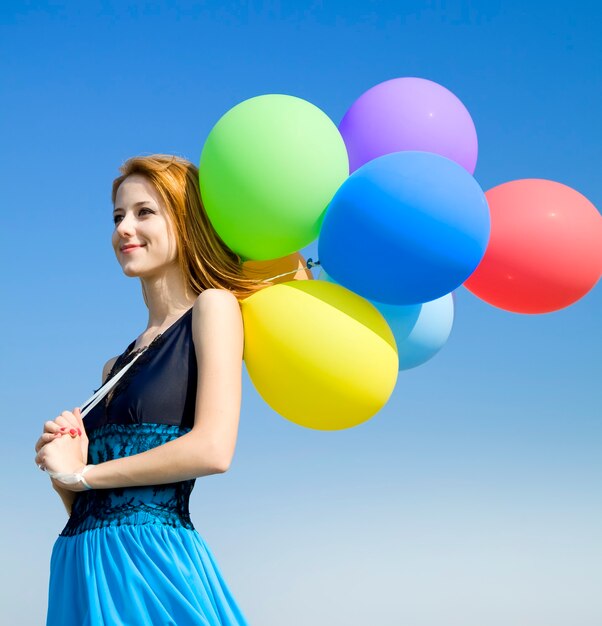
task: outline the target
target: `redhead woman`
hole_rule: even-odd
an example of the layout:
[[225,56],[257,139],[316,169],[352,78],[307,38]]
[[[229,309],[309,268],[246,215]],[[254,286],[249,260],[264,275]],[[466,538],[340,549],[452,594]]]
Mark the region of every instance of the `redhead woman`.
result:
[[36,463],[53,476],[52,481],[70,516],[52,549],[46,626],[168,626],[247,625],[246,621],[211,552],[189,518],[189,499],[196,478],[228,471],[234,455],[240,413],[243,334],[240,301],[264,286],[243,274],[241,258],[225,245],[213,228],[203,208],[198,183],[198,170],[189,162],[176,156],[155,155],[128,159],[112,186],[113,224],[112,247],[125,275],[139,278],[148,312],[147,328],[102,369],[103,384],[124,369],[122,377],[82,420],[79,407],[47,422],[36,446]]

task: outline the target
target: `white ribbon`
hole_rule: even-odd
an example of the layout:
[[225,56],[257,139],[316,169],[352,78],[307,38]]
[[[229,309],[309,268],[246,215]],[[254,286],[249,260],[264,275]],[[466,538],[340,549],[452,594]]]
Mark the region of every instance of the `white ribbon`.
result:
[[140,355],[145,351],[148,346],[144,346],[146,347],[141,351],[124,367],[114,376],[110,379],[99,389],[81,406],[85,407],[81,412],[82,419],[94,408],[127,371]]
[[86,488],[86,489],[91,490],[92,488],[87,482],[84,477],[84,474],[91,468],[95,466],[91,464],[86,466],[79,472],[73,473],[69,473],[55,472],[48,470],[46,470],[49,475],[53,478],[65,484],[72,485],[82,482]]

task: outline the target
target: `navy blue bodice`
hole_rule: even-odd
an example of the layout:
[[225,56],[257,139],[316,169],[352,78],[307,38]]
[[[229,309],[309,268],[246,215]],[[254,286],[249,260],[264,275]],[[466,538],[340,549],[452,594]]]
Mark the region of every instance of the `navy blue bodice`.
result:
[[[193,425],[197,383],[197,366],[192,334],[192,308],[154,339],[114,387],[83,419],[89,441],[87,464],[95,464],[140,453],[165,443],[190,431]],[[76,493],[71,516],[60,536],[71,536],[90,529],[125,524],[166,524],[194,529],[189,516],[188,501],[196,480],[192,479],[175,483],[111,489],[95,489]],[[108,377],[112,377],[131,360],[137,351],[132,351],[136,341],[132,341],[115,363]]]
[[[193,428],[197,382],[197,366],[194,345],[192,339],[192,307],[162,333],[156,337],[99,404],[86,415],[84,422],[88,435],[98,427],[108,424],[129,424],[154,423]],[[135,356],[137,351],[131,351],[136,341],[132,341],[115,363],[108,377],[112,377]]]

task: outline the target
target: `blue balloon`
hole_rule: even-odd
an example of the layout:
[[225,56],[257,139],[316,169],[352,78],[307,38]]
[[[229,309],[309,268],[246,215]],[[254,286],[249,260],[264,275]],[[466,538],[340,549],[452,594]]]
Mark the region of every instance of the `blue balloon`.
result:
[[[383,316],[393,332],[398,351],[399,363],[399,370],[405,370],[413,368],[425,363],[436,355],[446,343],[452,330],[454,317],[455,296],[453,292],[440,298],[426,303],[411,305],[393,305],[370,301],[379,311]],[[317,279],[337,283],[322,268]]]
[[490,235],[490,213],[484,193],[472,175],[454,161],[433,153],[414,151],[402,151],[381,156],[360,167],[343,182],[323,215],[318,244],[318,251],[321,265],[336,282],[367,299],[389,304],[406,305],[428,302],[448,294],[461,285],[474,272],[484,255]]

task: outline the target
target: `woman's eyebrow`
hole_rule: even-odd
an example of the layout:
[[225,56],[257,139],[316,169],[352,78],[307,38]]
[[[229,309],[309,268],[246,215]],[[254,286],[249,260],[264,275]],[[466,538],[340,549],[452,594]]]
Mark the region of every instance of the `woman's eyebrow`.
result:
[[[136,207],[147,204],[150,204],[151,201],[150,200],[147,200],[143,201],[137,202],[132,206]],[[114,212],[118,210],[125,210],[120,207],[115,207]]]

